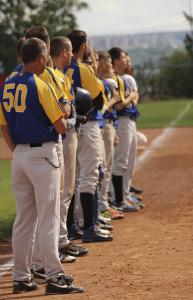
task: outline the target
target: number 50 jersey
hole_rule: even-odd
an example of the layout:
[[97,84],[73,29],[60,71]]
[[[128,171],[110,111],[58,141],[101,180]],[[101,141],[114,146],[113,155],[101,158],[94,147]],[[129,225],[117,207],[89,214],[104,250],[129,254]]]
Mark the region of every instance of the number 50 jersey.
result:
[[11,137],[15,145],[19,144],[36,143],[42,143],[50,141],[58,142],[58,136],[52,124],[62,117],[63,117],[63,113],[60,107],[56,97],[51,87],[34,74],[30,73],[19,73],[6,81],[2,91],[0,100],[1,104],[0,109],[0,125],[8,125]]

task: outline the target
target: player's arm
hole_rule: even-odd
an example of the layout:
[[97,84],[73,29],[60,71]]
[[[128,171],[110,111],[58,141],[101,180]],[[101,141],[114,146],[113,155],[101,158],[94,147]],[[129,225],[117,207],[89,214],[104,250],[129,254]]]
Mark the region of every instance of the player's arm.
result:
[[115,106],[116,110],[118,110],[118,111],[123,109],[127,107],[129,104],[134,103],[135,98],[136,96],[135,92],[131,92],[125,99],[121,99],[123,100]]
[[38,90],[39,100],[39,101],[43,108],[46,114],[50,121],[53,125],[57,133],[62,134],[64,134],[67,129],[67,123],[64,117],[65,113],[62,109],[62,108],[57,99],[55,96],[51,87],[41,80],[36,78],[36,82]]
[[81,83],[83,88],[89,91],[93,100],[93,105],[97,110],[101,110],[103,107],[105,99],[104,98],[104,93],[103,93],[101,85],[99,81],[95,75],[94,72],[91,67],[87,66],[88,65],[81,64],[80,69]]
[[66,121],[62,116],[61,118],[54,122],[53,125],[57,133],[63,135],[67,129],[67,125]]
[[12,152],[14,151],[15,147],[15,146],[10,135],[9,130],[5,117],[3,113],[3,111],[1,103],[0,104],[0,122],[2,134],[6,142],[6,143]]
[[2,134],[4,138],[6,143],[12,152],[14,151],[15,147],[15,146],[10,135],[8,125],[1,125],[1,128]]

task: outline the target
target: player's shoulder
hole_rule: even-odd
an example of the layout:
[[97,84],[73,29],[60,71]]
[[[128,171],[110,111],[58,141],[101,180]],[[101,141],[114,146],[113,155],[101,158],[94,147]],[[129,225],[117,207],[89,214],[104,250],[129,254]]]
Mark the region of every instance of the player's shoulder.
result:
[[90,75],[94,75],[94,71],[92,67],[84,63],[80,62],[78,62],[78,65],[81,71],[86,74]]

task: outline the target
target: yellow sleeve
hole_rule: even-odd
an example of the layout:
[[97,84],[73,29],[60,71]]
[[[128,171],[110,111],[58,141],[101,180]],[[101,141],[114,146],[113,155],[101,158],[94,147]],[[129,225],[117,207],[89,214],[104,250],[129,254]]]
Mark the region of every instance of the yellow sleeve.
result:
[[103,110],[105,110],[108,106],[108,100],[105,94],[105,88],[103,83],[102,80],[101,80],[97,78],[98,81],[101,87],[101,89],[103,97],[103,104],[104,102],[103,106]]
[[49,84],[52,88],[53,89],[55,94],[56,94],[58,100],[62,98],[65,98],[64,91],[63,93],[63,88],[57,74],[53,68],[48,68],[48,66],[45,70],[39,77],[41,79],[45,82]]
[[112,78],[117,82],[118,86],[118,90],[120,97],[121,101],[124,101],[125,100],[125,96],[124,83],[123,79],[118,75],[116,75]]
[[0,125],[7,125],[7,122],[4,115],[2,107],[2,105],[0,102]]
[[58,100],[55,95],[51,86],[50,86],[36,76],[34,76],[36,82],[39,99],[39,101],[43,108],[47,116],[51,122],[52,124],[56,122],[59,119],[64,116],[64,114],[60,107]]
[[82,87],[90,92],[92,99],[96,98],[99,94],[102,91],[101,86],[98,81],[96,76],[95,76],[94,72],[92,68],[84,64],[80,63],[79,62],[80,75]]
[[56,74],[57,72],[58,79],[59,79],[63,89],[64,95],[66,100],[70,101],[74,100],[74,96],[71,92],[71,88],[72,80],[66,75],[59,70],[57,69],[55,69]]

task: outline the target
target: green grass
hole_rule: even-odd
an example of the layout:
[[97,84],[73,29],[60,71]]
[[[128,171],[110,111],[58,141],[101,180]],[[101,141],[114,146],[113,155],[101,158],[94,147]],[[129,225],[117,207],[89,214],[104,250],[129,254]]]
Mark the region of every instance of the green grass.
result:
[[192,104],[189,110],[179,122],[177,122],[176,127],[193,127],[193,101],[191,100],[174,100],[172,101],[161,101],[147,102],[139,104],[139,110],[141,114],[140,118],[138,119],[137,124],[138,128],[161,128],[169,126],[170,122],[175,119],[188,103]]
[[7,160],[0,160],[0,239],[6,236],[10,235],[15,215],[15,203],[12,191],[11,184],[11,161]]

